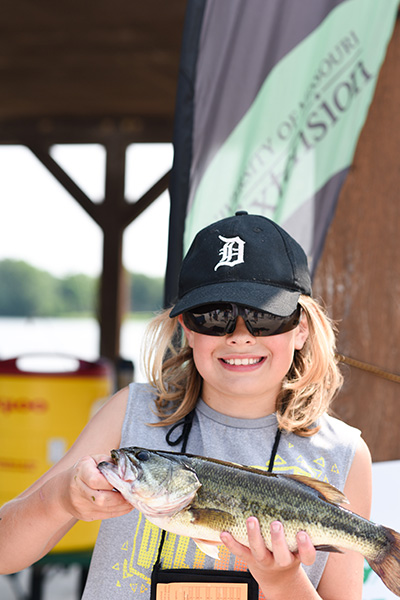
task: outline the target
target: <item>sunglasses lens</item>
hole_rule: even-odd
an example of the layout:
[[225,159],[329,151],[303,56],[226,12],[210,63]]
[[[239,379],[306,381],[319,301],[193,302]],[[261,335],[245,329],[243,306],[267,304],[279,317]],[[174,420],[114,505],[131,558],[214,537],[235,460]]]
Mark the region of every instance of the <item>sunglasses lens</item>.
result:
[[234,330],[237,313],[237,308],[230,304],[211,304],[209,305],[203,305],[190,311],[183,313],[183,320],[186,326],[191,330],[198,333],[214,336],[222,336],[232,332]]
[[295,328],[299,324],[301,313],[301,309],[300,304],[290,316],[286,317],[280,317],[264,311],[230,304],[211,304],[209,305],[203,305],[193,310],[183,313],[183,320],[186,326],[192,331],[206,335],[217,336],[222,336],[233,332],[236,325],[236,320],[238,315],[242,316],[250,333],[254,336],[270,336],[275,335],[289,331]]
[[280,334],[294,329],[299,324],[301,313],[301,308],[299,304],[295,311],[287,317],[282,317],[263,311],[240,307],[239,312],[243,317],[249,330],[253,336],[271,336]]

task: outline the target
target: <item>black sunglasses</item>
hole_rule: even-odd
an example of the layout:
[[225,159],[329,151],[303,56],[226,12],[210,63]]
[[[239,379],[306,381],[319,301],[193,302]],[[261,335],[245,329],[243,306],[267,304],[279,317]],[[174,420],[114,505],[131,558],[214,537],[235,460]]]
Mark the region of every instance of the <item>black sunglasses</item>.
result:
[[301,308],[300,304],[290,316],[282,317],[264,311],[230,303],[214,303],[200,306],[183,313],[183,322],[190,330],[201,334],[213,336],[222,336],[233,333],[235,329],[238,315],[242,317],[249,332],[254,336],[271,336],[283,333],[292,330],[298,325],[301,315]]

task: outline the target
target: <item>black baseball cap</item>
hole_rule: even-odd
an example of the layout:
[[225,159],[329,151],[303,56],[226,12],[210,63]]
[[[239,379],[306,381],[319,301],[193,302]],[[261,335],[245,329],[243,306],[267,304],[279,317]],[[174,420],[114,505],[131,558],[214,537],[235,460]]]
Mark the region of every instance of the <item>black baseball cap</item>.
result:
[[204,304],[230,302],[269,312],[278,316],[286,317],[295,312],[300,294],[312,295],[311,280],[306,254],[298,243],[280,226],[266,217],[239,211],[234,216],[223,219],[206,227],[198,232],[182,263],[179,280],[178,299],[169,316],[173,317]]

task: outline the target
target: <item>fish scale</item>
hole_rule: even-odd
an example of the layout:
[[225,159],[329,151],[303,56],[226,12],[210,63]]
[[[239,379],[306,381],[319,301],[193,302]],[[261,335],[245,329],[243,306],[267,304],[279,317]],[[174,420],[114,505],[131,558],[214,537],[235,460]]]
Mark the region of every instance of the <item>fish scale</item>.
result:
[[215,557],[215,543],[221,543],[220,533],[227,530],[241,543],[248,546],[246,519],[251,516],[257,516],[267,548],[271,548],[270,524],[276,520],[282,523],[289,548],[294,553],[297,549],[296,535],[300,531],[306,531],[316,548],[334,552],[352,550],[361,553],[390,590],[400,597],[400,533],[370,521],[339,505],[347,500],[342,493],[331,485],[309,477],[271,473],[258,469],[192,455],[131,447],[111,451],[113,463],[103,462],[97,466],[107,479],[133,506],[137,508],[153,523],[172,533],[192,537],[203,551]]

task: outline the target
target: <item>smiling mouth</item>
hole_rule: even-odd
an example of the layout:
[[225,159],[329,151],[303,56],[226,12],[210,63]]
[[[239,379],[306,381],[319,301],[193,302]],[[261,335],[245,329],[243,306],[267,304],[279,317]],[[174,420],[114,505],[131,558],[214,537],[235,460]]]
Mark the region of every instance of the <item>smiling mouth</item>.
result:
[[226,364],[228,364],[234,366],[241,366],[254,365],[259,363],[263,361],[265,357],[262,357],[258,358],[238,358],[224,359],[220,359]]

